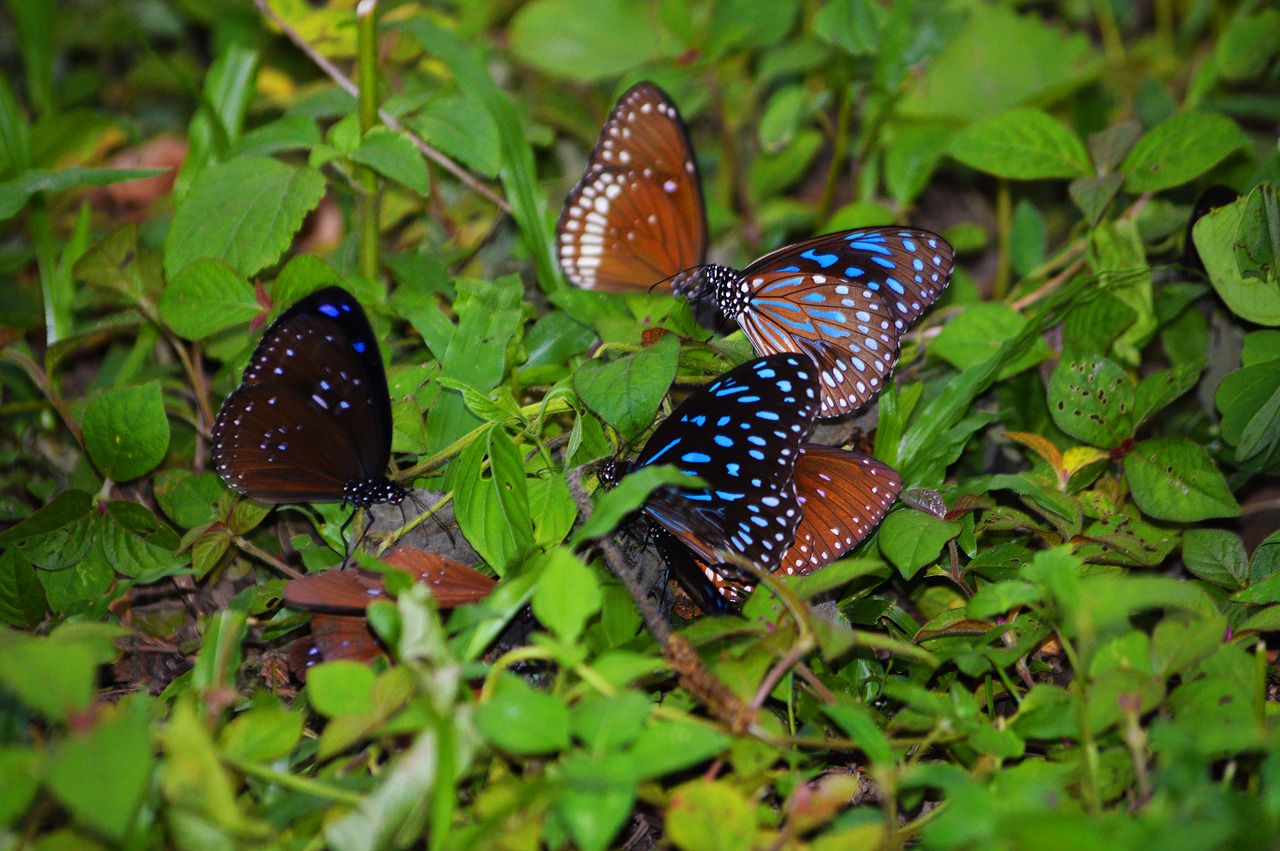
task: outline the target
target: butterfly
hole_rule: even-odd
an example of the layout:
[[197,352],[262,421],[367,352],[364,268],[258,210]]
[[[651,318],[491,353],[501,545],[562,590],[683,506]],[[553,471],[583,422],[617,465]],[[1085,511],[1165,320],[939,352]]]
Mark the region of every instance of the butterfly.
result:
[[558,258],[568,280],[577,287],[610,291],[640,290],[668,280],[677,286],[679,274],[690,269],[693,276],[705,260],[707,241],[705,213],[699,175],[685,126],[674,103],[661,89],[649,82],[640,82],[623,94],[609,115],[582,178],[568,196],[556,227]]
[[599,476],[606,487],[616,484],[626,473],[656,464],[673,464],[683,472],[703,479],[708,487],[665,487],[649,495],[642,512],[707,565],[753,563],[763,570],[776,570],[792,543],[802,513],[792,478],[803,438],[811,426],[818,407],[817,375],[812,363],[801,355],[783,354],[759,358],[736,367],[686,399],[652,434],[638,456],[630,462],[614,460],[605,464]]
[[[293,608],[313,611],[310,640],[301,639],[291,646],[290,663],[296,673],[304,680],[306,671],[317,662],[341,659],[368,662],[386,654],[379,639],[372,631],[364,614],[369,603],[379,599],[389,599],[382,574],[362,569],[333,569],[286,582],[283,595],[285,603]],[[413,575],[415,580],[428,585],[440,608],[450,608],[479,601],[488,596],[496,584],[494,580],[452,559],[434,553],[398,546],[383,557],[385,564]]]
[[761,257],[740,271],[720,265],[705,265],[698,276],[681,278],[675,291],[696,301],[711,296],[724,316],[736,320],[758,353],[793,352],[807,354],[819,367],[821,390],[820,418],[836,417],[858,409],[881,391],[898,359],[900,339],[910,325],[941,295],[952,275],[954,249],[941,237],[928,231],[899,226],[840,231],[781,248]]
[[[892,468],[862,453],[808,443],[801,445],[794,469],[794,483],[801,514],[792,543],[773,572],[789,575],[806,575],[844,556],[871,533],[901,491],[901,478]],[[741,581],[733,572],[723,572],[680,551],[663,529],[651,530],[651,537],[667,567],[702,611],[716,614],[745,599],[753,589],[753,583]]]
[[247,497],[270,503],[342,502],[361,507],[387,502],[398,505],[406,491],[384,476],[390,457],[392,425],[388,386],[375,335],[360,304],[341,287],[328,287],[305,297],[286,309],[268,328],[250,360],[239,387],[230,394],[219,411],[212,432],[212,454],[216,471],[229,487]]

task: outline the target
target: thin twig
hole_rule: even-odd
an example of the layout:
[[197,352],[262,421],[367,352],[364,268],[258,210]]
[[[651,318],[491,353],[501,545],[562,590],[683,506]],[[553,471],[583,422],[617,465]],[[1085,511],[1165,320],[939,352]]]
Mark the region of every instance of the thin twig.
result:
[[[472,176],[461,167],[404,126],[395,116],[383,109],[379,109],[378,114],[384,125],[393,130],[404,134],[424,156],[436,163],[479,194],[487,198],[506,214],[511,215],[511,206],[502,198]],[[316,50],[270,8],[266,0],[254,0],[255,5],[265,17],[273,23],[328,76],[339,86],[358,100],[359,96],[359,87],[330,61]]]

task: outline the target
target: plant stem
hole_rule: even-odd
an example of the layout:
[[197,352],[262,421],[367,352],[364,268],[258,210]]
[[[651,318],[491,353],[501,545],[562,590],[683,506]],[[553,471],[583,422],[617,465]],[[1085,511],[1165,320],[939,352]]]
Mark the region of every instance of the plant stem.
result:
[[[360,0],[357,6],[357,68],[359,83],[358,99],[361,136],[365,137],[378,124],[377,0]],[[361,275],[370,280],[377,280],[379,269],[379,177],[371,167],[363,166],[358,168],[358,178],[362,191],[358,204],[359,234],[358,259]]]

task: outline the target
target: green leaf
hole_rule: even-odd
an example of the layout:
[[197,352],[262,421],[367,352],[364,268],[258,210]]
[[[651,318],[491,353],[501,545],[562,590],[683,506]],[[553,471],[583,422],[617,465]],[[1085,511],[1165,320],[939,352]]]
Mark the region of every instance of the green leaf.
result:
[[1074,178],[1087,174],[1089,165],[1088,154],[1081,139],[1042,110],[1019,109],[970,125],[953,138],[949,147],[950,154],[973,168],[1001,177],[1026,180],[1052,178]]
[[493,118],[480,102],[473,97],[457,92],[440,95],[432,99],[411,120],[411,126],[427,141],[442,152],[483,176],[492,178],[497,176],[501,162],[499,133]]
[[675,377],[679,358],[679,341],[674,334],[664,334],[655,344],[609,363],[597,358],[583,363],[574,374],[574,389],[586,405],[629,440],[636,438],[652,424],[663,398]]
[[1050,380],[1048,391],[1050,412],[1056,425],[1069,435],[1088,444],[1108,449],[1117,446],[1133,434],[1133,412],[1135,405],[1135,390],[1129,378],[1121,368],[1106,358],[1099,356],[1083,355],[1073,357],[1065,356],[1060,360]]
[[164,263],[166,275],[172,278],[189,263],[200,258],[220,259],[246,278],[276,262],[292,242],[307,213],[318,205],[327,186],[319,171],[291,166],[269,158],[246,158],[206,167],[197,173],[173,218],[166,241]]
[[1280,12],[1274,8],[1263,8],[1255,13],[1241,14],[1243,7],[1233,18],[1217,43],[1214,57],[1218,72],[1223,79],[1234,82],[1243,82],[1262,78],[1274,61],[1280,48]]
[[491,699],[477,708],[475,716],[476,724],[480,731],[494,746],[516,755],[529,755],[552,752],[566,748],[569,743],[569,716],[564,704],[554,696],[533,690],[513,677],[504,675]]
[[252,319],[262,312],[263,306],[259,303],[253,286],[223,262],[211,259],[197,259],[186,266],[172,278],[161,294],[158,305],[161,318],[178,335],[189,340],[197,340]]
[[92,515],[92,499],[89,494],[75,490],[66,490],[59,493],[48,503],[16,525],[0,534],[0,545],[17,547],[31,563],[48,571],[58,571],[73,566],[83,558],[93,543],[94,519]]
[[769,97],[759,121],[757,132],[763,151],[776,152],[790,143],[801,123],[809,112],[809,99],[804,87],[799,85],[791,85],[780,88]]
[[117,482],[133,480],[152,470],[163,460],[169,444],[170,430],[164,408],[160,381],[152,381],[142,385],[109,390],[89,402],[82,421],[86,448],[95,465],[103,475]]
[[151,729],[147,715],[134,712],[104,719],[84,735],[65,740],[48,761],[45,770],[45,781],[50,790],[78,821],[104,834],[115,842],[123,842],[133,826],[146,793],[150,786],[154,764]]
[[291,710],[278,703],[270,702],[251,708],[235,717],[221,732],[221,742],[224,753],[231,758],[263,763],[286,757],[300,740],[304,725],[304,716],[295,710]]
[[619,526],[624,519],[642,507],[651,492],[665,486],[697,486],[701,481],[671,465],[658,465],[645,467],[625,476],[618,485],[601,496],[590,519],[576,530],[571,543],[573,547],[607,534]]
[[921,568],[938,560],[944,546],[961,533],[961,524],[956,521],[945,520],[917,510],[893,511],[882,523],[878,536],[880,549],[905,579],[910,579]]
[[[998,352],[1004,342],[1020,333],[1028,322],[1010,307],[999,303],[983,302],[968,307],[944,326],[936,339],[930,345],[930,351],[962,370],[983,362]],[[998,380],[1006,379],[1049,358],[1052,354],[1044,340],[1038,340],[1019,356],[1007,363],[998,374]]]
[[128,181],[152,177],[166,173],[166,169],[116,169],[72,167],[56,171],[30,170],[0,184],[0,222],[12,218],[24,207],[31,196],[41,192],[58,192],[78,187],[91,186],[105,186]]
[[557,547],[546,554],[547,563],[532,600],[532,608],[535,616],[565,644],[572,644],[579,638],[588,618],[599,611],[602,600],[597,578],[573,553],[563,547]]
[[[454,74],[464,94],[482,104],[496,125],[502,153],[501,180],[524,246],[535,261],[540,285],[548,293],[566,286],[553,253],[554,237],[545,193],[541,186],[528,134],[507,94],[496,86],[489,74],[486,62],[458,35],[435,25],[425,16],[416,16],[400,27],[415,37],[430,55],[445,63]],[[608,13],[592,2],[586,17],[558,20],[553,26],[580,25],[584,21],[591,21],[592,36],[596,34],[597,16]],[[627,33],[627,37],[635,37],[635,33]]]
[[1134,413],[1135,428],[1145,423],[1197,384],[1202,369],[1199,362],[1188,362],[1166,370],[1161,370],[1144,376],[1137,386]]
[[1143,136],[1122,163],[1120,170],[1126,177],[1126,190],[1133,193],[1161,191],[1191,181],[1224,160],[1234,151],[1251,146],[1250,138],[1230,119],[1217,113],[1199,112],[1186,112],[1171,117]]
[[[21,702],[36,712],[56,721],[64,720],[70,713],[82,711],[89,706],[95,692],[98,665],[115,657],[115,648],[97,638],[81,640],[69,637],[69,630],[65,626],[51,637],[33,637],[11,632],[0,632],[0,683]],[[104,657],[104,651],[110,651],[111,655]]]
[[1146,514],[1157,519],[1191,523],[1213,518],[1239,516],[1240,509],[1225,480],[1203,447],[1182,437],[1164,437],[1138,442],[1124,459],[1124,469],[1135,503]]
[[249,827],[237,806],[236,791],[239,782],[234,782],[222,764],[208,728],[196,712],[194,694],[188,694],[176,704],[162,733],[163,759],[159,775],[161,788],[166,805],[178,810],[187,810],[224,829],[245,829]]
[[350,661],[335,661],[316,665],[309,670],[306,685],[309,701],[316,711],[329,718],[344,716],[364,716],[372,713],[371,692],[375,679],[375,673],[368,665]]
[[883,767],[891,766],[893,762],[893,753],[891,745],[882,728],[882,723],[875,719],[867,708],[861,705],[843,702],[838,704],[829,704],[822,707],[823,712],[837,724],[845,735],[854,742],[865,755],[872,765]]
[[1237,458],[1243,461],[1259,456],[1264,458],[1273,456],[1280,442],[1280,359],[1272,359],[1234,371],[1223,378],[1215,394],[1215,402],[1222,415],[1221,429],[1223,438],[1237,448]]
[[536,0],[523,6],[512,18],[509,30],[511,51],[517,59],[551,76],[585,82],[611,78],[662,57],[673,55],[678,45],[655,27],[645,5],[621,0]]
[[426,165],[420,152],[404,134],[380,126],[372,129],[366,134],[350,157],[354,162],[367,166],[386,178],[397,182],[422,196],[429,193],[429,179]]
[[666,825],[667,837],[678,847],[684,849],[715,849],[719,851],[749,851],[754,845],[757,831],[753,805],[729,782],[700,779],[688,782],[673,790],[668,807]]
[[1251,264],[1242,263],[1237,247],[1244,242],[1246,233],[1257,228],[1269,230],[1276,225],[1273,217],[1263,218],[1263,210],[1251,209],[1246,198],[1214,210],[1201,218],[1193,227],[1193,236],[1212,285],[1231,311],[1248,321],[1267,326],[1280,326],[1280,277],[1273,268],[1267,272],[1251,268]]
[[[455,494],[458,521],[463,533],[490,566],[502,575],[506,568],[532,547],[532,525],[523,457],[511,439],[500,428],[489,429],[487,440],[478,440],[466,449],[458,460],[458,485]],[[482,475],[486,456],[490,463],[489,476]]]
[[653,779],[691,768],[713,758],[730,746],[732,740],[724,734],[699,724],[674,721],[656,721],[643,729],[636,739],[630,751],[640,779]]
[[[908,90],[897,110],[905,117],[943,118],[964,122],[991,117],[1011,109],[1033,103],[1047,105],[1092,80],[1102,67],[1102,59],[1083,32],[1066,33],[1035,13],[1019,14],[1013,8],[984,3],[967,8],[963,26],[928,63]],[[937,14],[929,6],[917,12],[917,27]]]
[[1096,226],[1101,220],[1115,198],[1124,182],[1124,176],[1116,174],[1105,174],[1107,175],[1081,177],[1074,180],[1068,185],[1068,193],[1072,200],[1085,216],[1090,224]]
[[18,547],[7,547],[0,552],[0,619],[20,628],[33,629],[45,619],[47,605],[44,591],[33,567]]
[[881,23],[885,15],[881,8],[866,0],[837,0],[824,5],[813,18],[813,29],[816,36],[852,56],[861,57],[874,55],[879,48]]
[[[953,130],[946,125],[934,125],[904,130],[885,151],[884,174],[886,188],[900,207],[907,207],[921,194],[951,143]],[[878,8],[869,3],[862,3],[871,8]],[[829,4],[823,11],[833,8]]]
[[38,779],[39,765],[36,751],[30,747],[5,746],[0,749],[0,776],[5,777],[5,783],[0,786],[0,825],[11,826],[29,809],[39,789],[40,784]]
[[563,765],[563,785],[556,796],[554,808],[557,819],[563,824],[577,847],[590,851],[607,848],[611,840],[625,823],[635,804],[636,779],[632,760],[620,755],[609,755],[593,758],[581,753],[573,753]]
[[632,691],[624,691],[611,696],[598,695],[585,697],[571,709],[571,726],[573,734],[594,754],[603,755],[617,751],[634,740],[643,728],[652,708],[650,701],[644,694]]

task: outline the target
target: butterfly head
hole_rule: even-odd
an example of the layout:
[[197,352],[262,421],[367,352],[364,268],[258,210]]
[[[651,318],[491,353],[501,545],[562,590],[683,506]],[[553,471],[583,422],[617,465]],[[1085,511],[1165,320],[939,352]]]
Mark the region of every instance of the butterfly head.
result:
[[737,284],[741,277],[741,272],[731,267],[714,264],[704,264],[679,272],[672,280],[672,290],[675,295],[683,297],[695,302],[700,302],[713,296],[719,297],[720,293]]

